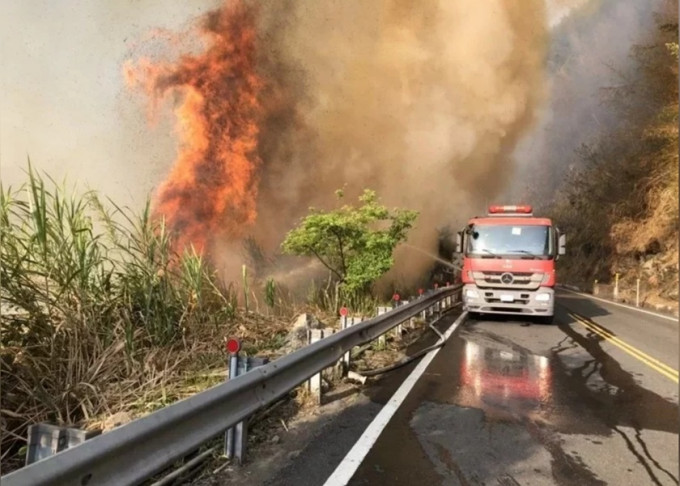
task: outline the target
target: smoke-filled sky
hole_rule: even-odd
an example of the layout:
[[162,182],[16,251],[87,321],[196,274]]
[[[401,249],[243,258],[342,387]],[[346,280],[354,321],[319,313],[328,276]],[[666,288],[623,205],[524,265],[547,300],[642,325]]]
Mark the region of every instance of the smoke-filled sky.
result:
[[150,133],[139,104],[123,95],[122,64],[154,29],[184,29],[195,17],[218,5],[219,1],[118,0],[114,2],[82,0],[23,0],[0,2],[0,176],[4,184],[23,182],[27,156],[31,157],[33,164],[59,179],[67,174],[70,181],[96,188],[124,203],[139,203],[164,177],[174,158],[174,133],[160,129]]
[[[538,122],[517,147],[515,154],[520,170],[511,187],[510,194],[529,194],[540,199],[530,201],[537,205],[546,205],[553,200],[552,194],[568,170],[578,159],[574,151],[583,145],[595,143],[599,136],[611,133],[611,129],[618,121],[604,93],[606,88],[631,82],[636,73],[630,73],[631,46],[646,44],[645,36],[654,26],[654,16],[665,0],[601,0],[587,4],[582,2],[587,8],[575,10],[571,16],[561,18],[562,22],[553,28],[547,64],[549,97],[540,110]],[[540,188],[532,187],[531,178],[538,173],[545,185]]]
[[[328,206],[334,190],[346,184],[350,196],[372,186],[388,204],[420,209],[421,216],[411,242],[421,247],[433,247],[436,226],[460,222],[508,189],[515,175],[515,148],[524,140],[522,156],[530,153],[537,126],[544,126],[551,95],[547,62],[551,34],[574,15],[596,16],[601,1],[591,0],[524,0],[520,2],[449,0],[379,0],[244,2],[252,17],[255,75],[249,88],[258,99],[256,108],[240,112],[242,121],[258,125],[249,131],[226,129],[187,150],[187,134],[214,132],[187,126],[192,108],[221,121],[230,115],[213,102],[231,91],[210,76],[212,65],[221,62],[218,76],[245,68],[228,57],[247,50],[211,49],[220,39],[242,44],[248,22],[229,22],[228,1],[121,0],[116,2],[26,0],[0,4],[2,72],[0,82],[0,176],[5,185],[20,182],[28,154],[36,167],[101,190],[123,204],[138,205],[147,194],[162,187],[173,208],[182,208],[178,231],[197,224],[188,234],[221,234],[210,245],[223,248],[230,237],[226,220],[236,213],[233,238],[252,234],[266,250],[274,250],[287,230],[311,205]],[[216,185],[203,183],[212,160],[230,160],[216,155],[215,150],[240,151],[248,163],[241,167],[249,179],[226,192],[227,198],[207,198]],[[625,31],[627,23],[637,23],[635,0],[622,0],[618,15],[591,23],[602,31]],[[250,142],[221,143],[235,133],[247,133],[257,146],[251,150]],[[236,177],[225,162],[218,177],[232,185]],[[417,270],[426,262],[414,254],[400,258]],[[179,160],[189,172],[192,162],[204,166],[189,176],[178,174]],[[157,107],[156,123],[150,127],[147,117],[150,105]],[[204,16],[207,12],[219,12],[208,27]],[[192,185],[203,203],[193,206]],[[212,98],[206,87],[223,91],[219,98]],[[174,109],[179,107],[182,120],[178,125]],[[253,219],[247,214],[253,207],[258,214]],[[198,40],[208,30],[212,37]]]

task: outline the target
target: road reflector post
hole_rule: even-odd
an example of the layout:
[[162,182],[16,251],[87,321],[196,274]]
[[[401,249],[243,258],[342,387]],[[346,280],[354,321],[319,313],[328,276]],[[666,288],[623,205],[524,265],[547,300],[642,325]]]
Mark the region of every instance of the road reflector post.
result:
[[614,298],[614,300],[618,300],[619,294],[619,273],[616,273],[615,276]]
[[399,306],[400,304],[400,297],[399,293],[395,292],[393,295],[392,300],[392,307],[393,309]]
[[640,307],[640,278],[637,278],[636,283],[636,307]]

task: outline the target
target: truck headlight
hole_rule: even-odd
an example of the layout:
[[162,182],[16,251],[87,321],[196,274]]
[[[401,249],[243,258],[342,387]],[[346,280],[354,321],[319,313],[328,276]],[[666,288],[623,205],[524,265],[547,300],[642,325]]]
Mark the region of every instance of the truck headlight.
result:
[[479,298],[479,293],[474,289],[466,289],[465,294],[466,298],[470,298],[474,299]]
[[551,294],[547,293],[540,293],[536,295],[535,300],[539,302],[549,302],[551,298]]

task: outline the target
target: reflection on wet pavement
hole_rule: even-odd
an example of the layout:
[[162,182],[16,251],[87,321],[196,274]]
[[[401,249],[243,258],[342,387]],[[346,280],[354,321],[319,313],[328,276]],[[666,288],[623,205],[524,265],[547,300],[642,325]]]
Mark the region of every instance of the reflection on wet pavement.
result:
[[604,347],[601,336],[575,326],[568,316],[562,316],[556,326],[527,328],[518,323],[492,320],[471,322],[453,335],[422,377],[365,461],[351,484],[388,484],[392,485],[431,484],[471,485],[492,484],[574,485],[627,484],[678,485],[677,466],[679,415],[677,400],[665,398],[668,393],[649,380],[643,381],[634,365]]
[[[526,480],[536,484],[605,484],[577,452],[564,449],[564,438],[569,437],[598,446],[606,438],[624,440],[611,447],[628,449],[632,459],[642,466],[642,477],[637,469],[634,477],[656,484],[677,484],[677,477],[654,457],[643,439],[642,430],[678,433],[678,406],[645,389],[629,377],[611,357],[601,352],[597,344],[566,329],[568,344],[564,337],[543,356],[534,353],[503,336],[477,328],[464,330],[448,343],[448,360],[434,364],[426,400],[419,405],[409,424],[440,476],[457,479],[459,484],[502,480],[504,474],[521,484]],[[629,427],[633,428],[634,445],[629,438]],[[605,454],[605,449],[597,449],[596,455]],[[600,385],[591,386],[595,377]]]
[[551,387],[551,374],[550,363],[547,357],[531,354],[525,350],[515,348],[500,342],[485,340],[483,344],[467,340],[464,343],[464,358],[461,362],[460,371],[460,382],[462,386],[459,390],[458,403],[464,406],[483,408],[487,410],[487,414],[508,414],[515,417],[530,414],[548,409],[552,398]]

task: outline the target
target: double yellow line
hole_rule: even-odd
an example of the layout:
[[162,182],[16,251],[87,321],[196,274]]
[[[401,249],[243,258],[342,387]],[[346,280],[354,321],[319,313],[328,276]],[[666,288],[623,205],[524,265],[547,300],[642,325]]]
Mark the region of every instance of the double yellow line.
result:
[[619,339],[609,332],[602,328],[594,322],[573,313],[568,314],[578,322],[591,331],[602,337],[609,342],[615,345],[627,353],[668,378],[677,383],[679,382],[678,370],[676,370],[627,343]]

